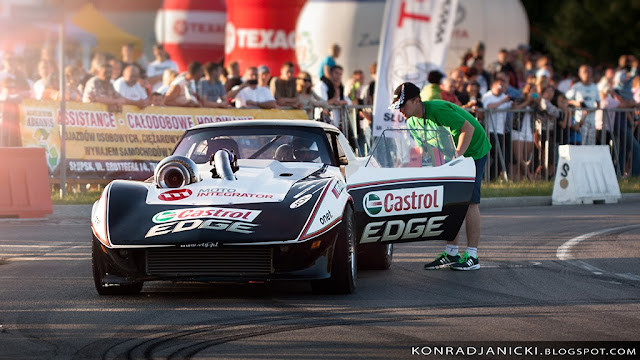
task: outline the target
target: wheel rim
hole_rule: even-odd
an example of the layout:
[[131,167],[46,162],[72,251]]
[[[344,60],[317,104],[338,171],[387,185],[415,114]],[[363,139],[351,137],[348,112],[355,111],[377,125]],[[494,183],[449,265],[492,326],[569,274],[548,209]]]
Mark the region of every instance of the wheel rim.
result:
[[385,251],[385,255],[387,258],[391,258],[392,257],[393,249],[393,244],[387,244],[386,247]]
[[349,263],[351,274],[351,276],[354,282],[356,277],[357,267],[355,260],[355,244],[353,232],[354,231],[350,231],[349,242]]

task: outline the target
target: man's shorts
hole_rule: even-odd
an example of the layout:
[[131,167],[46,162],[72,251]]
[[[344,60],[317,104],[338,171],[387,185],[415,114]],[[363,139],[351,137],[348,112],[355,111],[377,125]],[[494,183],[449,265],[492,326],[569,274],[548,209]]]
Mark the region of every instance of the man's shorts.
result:
[[475,160],[476,174],[475,180],[474,187],[471,199],[471,203],[478,204],[480,203],[481,193],[481,184],[485,166],[487,159],[487,154],[485,156],[477,160]]

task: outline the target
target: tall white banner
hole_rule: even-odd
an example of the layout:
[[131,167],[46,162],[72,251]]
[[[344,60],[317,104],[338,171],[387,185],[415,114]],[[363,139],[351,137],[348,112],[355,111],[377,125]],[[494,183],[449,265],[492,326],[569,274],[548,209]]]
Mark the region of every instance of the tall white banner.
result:
[[442,70],[454,23],[456,11],[458,4],[458,0],[387,0],[386,5],[381,36],[381,42],[378,55],[377,80],[374,98],[373,136],[380,136],[385,129],[405,127],[405,118],[397,111],[387,109],[392,101],[394,88],[404,82],[412,82],[420,88],[427,84],[427,74],[432,70]]

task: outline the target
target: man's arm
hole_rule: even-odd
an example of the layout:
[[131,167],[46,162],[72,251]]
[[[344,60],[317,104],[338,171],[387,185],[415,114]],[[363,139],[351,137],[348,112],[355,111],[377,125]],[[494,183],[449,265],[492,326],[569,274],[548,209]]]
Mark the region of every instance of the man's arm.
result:
[[509,102],[510,100],[509,96],[508,95],[504,97],[503,100],[489,104],[487,105],[485,102],[485,108],[489,109],[493,109],[497,108],[502,105]]
[[171,85],[169,89],[165,95],[165,99],[164,101],[165,105],[170,106],[179,106],[175,101],[175,100],[178,96],[180,92],[180,89],[178,85],[174,84],[172,85]]
[[270,101],[267,101],[258,103],[257,105],[262,109],[274,109],[276,106],[276,101],[274,100]]
[[277,105],[280,106],[293,106],[293,107],[297,106],[298,102],[297,98],[293,98],[279,97],[280,98],[276,98]]
[[458,139],[458,143],[456,149],[456,157],[464,155],[467,150],[469,146],[475,130],[474,126],[470,122],[466,120],[465,121],[460,131],[461,131]]

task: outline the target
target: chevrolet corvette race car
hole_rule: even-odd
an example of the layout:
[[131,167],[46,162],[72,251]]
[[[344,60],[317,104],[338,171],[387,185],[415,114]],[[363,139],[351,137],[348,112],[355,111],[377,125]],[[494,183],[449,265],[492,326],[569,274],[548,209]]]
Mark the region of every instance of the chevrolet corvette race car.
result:
[[386,269],[391,265],[394,242],[454,239],[461,225],[471,197],[475,174],[474,159],[454,156],[452,136],[444,129],[416,130],[388,130],[377,140],[369,157],[356,157],[343,134],[335,127],[320,122],[287,120],[249,120],[201,125],[187,130],[175,147],[172,155],[157,163],[153,177],[145,182],[116,180],[107,185],[91,211],[92,263],[95,286],[99,294],[134,294],[140,292],[145,281],[264,282],[282,280],[309,280],[314,290],[337,293],[352,293],[356,287],[358,261],[362,267]]

